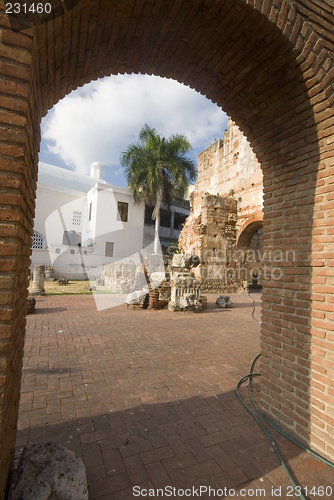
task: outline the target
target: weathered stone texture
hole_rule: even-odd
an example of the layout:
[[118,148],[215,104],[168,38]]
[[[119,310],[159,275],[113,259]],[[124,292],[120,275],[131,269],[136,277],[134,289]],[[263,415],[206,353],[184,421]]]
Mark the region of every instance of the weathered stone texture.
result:
[[45,266],[43,265],[35,265],[34,267],[33,280],[31,295],[41,295],[45,294],[44,284],[44,280]]
[[[234,278],[234,266],[233,257],[236,247],[237,204],[235,199],[231,197],[224,198],[210,194],[205,194],[201,199],[202,202],[200,214],[195,218],[193,208],[179,238],[179,246],[181,250],[199,258],[199,264],[194,270],[195,277],[200,280],[203,291],[224,291],[226,290],[235,291],[236,287],[236,281]],[[233,270],[232,280],[229,271]]]
[[223,197],[232,196],[237,201],[238,215],[237,226],[238,236],[247,225],[254,220],[262,220],[263,190],[263,176],[261,167],[245,136],[234,122],[229,117],[227,129],[224,133],[223,140],[218,140],[198,155],[198,177],[195,191],[193,195],[194,215],[197,216],[201,211],[203,196],[207,193]]
[[49,441],[44,441],[25,446],[23,451],[16,471],[10,496],[10,500],[88,500],[88,493],[85,467],[83,461],[71,451],[67,449],[55,442]]
[[[261,273],[261,256],[256,252],[245,257],[236,253],[237,248],[246,252],[255,242],[249,240],[255,236],[255,231],[262,226],[263,178],[261,167],[244,135],[230,118],[223,140],[218,140],[198,155],[198,178],[195,189],[191,196],[191,212],[179,237],[179,246],[183,251],[197,255],[200,259],[201,263],[195,274],[201,280],[203,290],[235,292],[242,289],[242,281],[251,282],[253,271]],[[240,234],[244,236],[241,240],[241,245],[237,245]],[[260,249],[258,244],[256,251]]]

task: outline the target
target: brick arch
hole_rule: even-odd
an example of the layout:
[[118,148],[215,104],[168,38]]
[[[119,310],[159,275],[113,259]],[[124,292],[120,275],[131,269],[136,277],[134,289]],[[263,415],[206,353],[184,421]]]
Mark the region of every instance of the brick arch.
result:
[[[245,0],[214,2],[203,1],[200,9],[189,4],[185,6],[179,1],[160,3],[149,12],[150,3],[144,0],[132,4],[128,9],[121,7],[119,1],[111,3],[107,0],[96,0],[83,9],[81,1],[66,15],[49,24],[39,26],[36,32],[36,64],[38,68],[39,108],[43,115],[60,99],[74,89],[97,78],[120,73],[146,73],[175,79],[197,90],[223,108],[246,134],[256,152],[263,157],[263,145],[271,133],[264,131],[270,119],[275,118],[277,131],[287,132],[282,122],[294,116],[290,109],[277,109],[277,102],[284,102],[287,108],[298,105],[302,107],[306,99],[302,92],[294,92],[304,78],[301,69],[301,62],[305,65],[303,72],[310,71],[309,80],[316,73],[309,64],[309,60],[313,62],[312,51],[319,41],[306,18],[297,12],[293,2],[283,2],[282,12],[268,3],[257,9],[255,0]],[[149,28],[149,37],[146,29],[139,29],[141,16],[146,14],[156,21]],[[317,55],[322,47],[317,47]]]
[[262,214],[255,215],[255,214],[248,218],[248,219],[239,229],[237,233],[236,244],[237,248],[242,248],[246,246],[252,237],[258,229],[263,227],[263,219]]
[[[0,431],[0,470],[0,500],[4,497],[5,487],[13,456],[23,349],[25,305],[37,170],[37,156],[40,139],[40,118],[62,97],[90,80],[112,74],[138,72],[173,78],[194,88],[221,106],[238,124],[253,146],[264,172],[264,242],[278,249],[295,247],[297,260],[284,267],[286,281],[264,283],[262,319],[263,362],[262,367],[262,404],[268,414],[279,419],[281,423],[327,455],[333,456],[330,440],[326,443],[328,420],[325,416],[328,405],[333,407],[326,382],[322,395],[309,387],[310,372],[316,381],[319,358],[310,354],[311,346],[333,329],[332,308],[321,306],[334,292],[324,272],[324,265],[331,265],[327,250],[331,237],[331,219],[324,220],[325,211],[332,217],[330,204],[334,183],[329,183],[333,155],[333,60],[334,48],[332,40],[333,13],[326,0],[318,0],[321,9],[309,7],[308,0],[269,0],[261,3],[256,0],[185,1],[117,0],[82,0],[65,15],[37,28],[19,32],[13,30],[4,12],[0,16],[2,41],[0,90],[1,94],[1,184],[3,192],[0,230],[3,243],[1,250],[1,356],[0,364],[2,421]],[[285,357],[291,338],[295,339],[293,363]],[[271,363],[280,368],[273,379]],[[281,349],[275,349],[271,342],[274,336]],[[319,244],[312,256],[312,242]],[[290,399],[286,398],[283,380]]]

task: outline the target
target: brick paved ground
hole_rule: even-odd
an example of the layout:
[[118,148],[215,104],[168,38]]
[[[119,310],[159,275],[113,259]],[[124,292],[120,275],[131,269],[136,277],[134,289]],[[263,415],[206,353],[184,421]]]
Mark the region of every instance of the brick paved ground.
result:
[[[251,318],[252,302],[246,295],[233,295],[234,308],[230,310],[217,309],[214,305],[215,296],[209,296],[209,308],[201,314],[161,311],[129,310],[124,304],[98,313],[91,296],[58,296],[37,298],[37,312],[27,318],[27,332],[17,444],[17,458],[25,444],[47,438],[55,440],[83,457],[87,470],[90,498],[94,500],[134,499],[132,486],[148,489],[174,486],[179,489],[203,486],[214,488],[235,488],[237,496],[243,494],[241,488],[266,489],[266,496],[251,491],[243,498],[291,498],[287,489],[289,483],[268,440],[240,403],[235,394],[235,383],[247,373],[250,363],[259,350],[259,325]],[[277,441],[297,480],[304,486],[334,486],[334,472],[279,436]],[[309,498],[331,498],[319,494]],[[260,295],[254,294],[259,305]],[[206,493],[201,498],[213,498]],[[276,496],[270,493],[276,487]]]

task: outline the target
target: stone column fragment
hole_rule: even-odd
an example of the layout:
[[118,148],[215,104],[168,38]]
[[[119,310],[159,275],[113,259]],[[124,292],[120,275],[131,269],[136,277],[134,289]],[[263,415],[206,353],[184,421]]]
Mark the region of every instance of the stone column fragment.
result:
[[45,294],[44,283],[44,278],[45,266],[43,265],[35,265],[34,267],[33,282],[33,287],[31,293],[31,295],[43,295]]

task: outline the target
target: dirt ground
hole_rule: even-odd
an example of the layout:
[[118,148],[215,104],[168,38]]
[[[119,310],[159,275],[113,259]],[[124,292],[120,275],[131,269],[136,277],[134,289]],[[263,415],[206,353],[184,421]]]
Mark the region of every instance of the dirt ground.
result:
[[[91,295],[94,291],[88,291],[91,286],[89,280],[77,281],[68,281],[67,285],[59,284],[58,281],[45,281],[44,283],[45,295],[63,295],[70,294],[68,295],[83,294],[87,294]],[[112,293],[107,287],[103,286],[97,286],[92,283],[96,289],[93,293],[103,293],[107,294]],[[29,283],[29,293],[32,289],[32,280]]]

